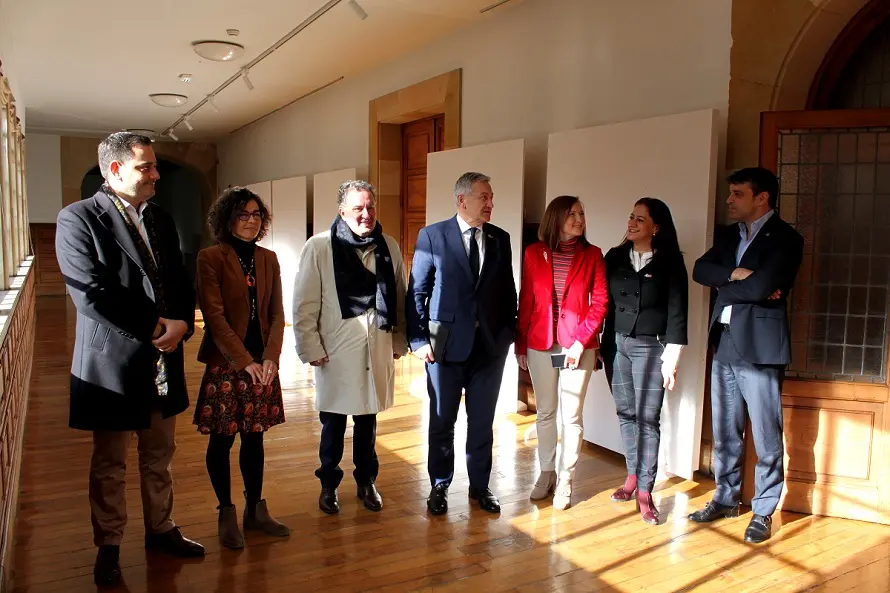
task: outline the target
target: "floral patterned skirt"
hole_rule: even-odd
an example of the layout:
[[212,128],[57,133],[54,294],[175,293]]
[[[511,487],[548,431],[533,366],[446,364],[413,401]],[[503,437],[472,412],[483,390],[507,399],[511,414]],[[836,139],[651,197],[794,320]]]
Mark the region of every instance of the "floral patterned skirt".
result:
[[194,417],[194,423],[202,434],[211,434],[233,435],[240,432],[262,432],[285,421],[281,385],[277,374],[271,385],[252,384],[250,375],[244,371],[238,372],[229,365],[208,365],[202,380]]

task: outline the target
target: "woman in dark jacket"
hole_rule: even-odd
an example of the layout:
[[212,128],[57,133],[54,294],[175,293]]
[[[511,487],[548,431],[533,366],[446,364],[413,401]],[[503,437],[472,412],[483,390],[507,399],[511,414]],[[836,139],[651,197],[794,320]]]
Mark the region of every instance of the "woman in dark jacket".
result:
[[271,516],[262,497],[264,459],[263,434],[267,429],[285,421],[278,367],[285,326],[280,269],[275,253],[255,244],[265,235],[270,223],[269,211],[257,195],[242,187],[226,189],[210,210],[208,224],[218,244],[200,251],[197,262],[198,298],[205,324],[205,333],[197,359],[207,365],[195,411],[194,421],[201,433],[209,436],[206,463],[210,479],[219,502],[219,536],[224,547],[242,549],[244,542],[231,496],[229,453],[238,433],[241,438],[239,461],[245,488],[246,505],[243,518],[243,527],[281,537],[289,535],[289,529]]
[[660,437],[660,414],[666,389],[673,389],[680,352],[687,341],[688,276],[669,208],[662,200],[646,197],[637,201],[629,218],[625,240],[605,256],[609,291],[609,307],[602,340],[602,350],[606,373],[615,402],[625,453],[628,474],[624,485],[612,494],[612,501],[631,501],[635,496],[643,521],[656,525],[661,521],[651,495],[656,476]]

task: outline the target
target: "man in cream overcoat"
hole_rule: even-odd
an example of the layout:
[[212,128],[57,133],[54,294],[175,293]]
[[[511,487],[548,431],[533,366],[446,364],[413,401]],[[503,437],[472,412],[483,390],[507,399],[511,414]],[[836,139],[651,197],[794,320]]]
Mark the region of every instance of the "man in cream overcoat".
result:
[[321,482],[319,508],[330,515],[339,512],[337,489],[344,474],[339,465],[343,455],[347,416],[352,414],[354,423],[353,456],[358,497],[370,511],[380,511],[382,499],[375,485],[379,466],[375,450],[376,432],[376,415],[393,405],[395,368],[394,360],[407,354],[404,306],[406,291],[406,276],[399,246],[395,239],[385,234],[376,219],[376,195],[373,186],[363,181],[347,181],[340,186],[338,193],[338,214],[330,230],[311,237],[301,252],[294,290],[294,327],[297,353],[300,360],[313,366],[316,380],[316,405],[322,426],[319,450],[320,466],[315,473]]

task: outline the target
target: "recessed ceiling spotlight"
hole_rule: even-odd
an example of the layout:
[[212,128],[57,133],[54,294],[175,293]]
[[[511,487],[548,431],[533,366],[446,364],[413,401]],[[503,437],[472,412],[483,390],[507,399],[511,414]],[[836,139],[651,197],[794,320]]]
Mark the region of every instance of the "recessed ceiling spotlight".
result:
[[226,31],[227,35],[231,36],[236,37],[241,33],[238,29],[227,29]]
[[193,74],[183,73],[178,76],[181,82],[185,83],[189,83],[193,81],[193,76],[191,75]]
[[351,8],[362,21],[368,18],[368,15],[364,9],[360,6],[356,0],[349,0],[348,4]]
[[200,56],[208,60],[224,62],[231,61],[241,56],[244,51],[244,47],[236,43],[225,41],[215,41],[210,40],[206,41],[197,41],[192,43],[193,50]]
[[188,97],[185,95],[169,93],[157,93],[148,95],[152,101],[158,105],[171,108],[185,105],[188,101]]

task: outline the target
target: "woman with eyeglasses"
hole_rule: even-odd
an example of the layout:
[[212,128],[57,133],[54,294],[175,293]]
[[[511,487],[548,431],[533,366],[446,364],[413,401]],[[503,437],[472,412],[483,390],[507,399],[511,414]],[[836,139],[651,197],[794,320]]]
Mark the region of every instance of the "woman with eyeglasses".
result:
[[271,516],[262,495],[264,460],[263,433],[285,420],[278,366],[285,326],[280,269],[275,253],[256,244],[268,231],[271,220],[268,209],[259,196],[240,186],[225,190],[209,211],[208,224],[217,244],[201,251],[197,257],[198,298],[206,329],[197,359],[206,365],[193,420],[202,434],[209,435],[206,462],[208,473],[219,503],[218,533],[223,546],[232,549],[242,549],[244,541],[231,495],[230,474],[230,451],[238,434],[241,439],[239,462],[245,488],[244,529],[281,537],[289,536],[289,529]]

